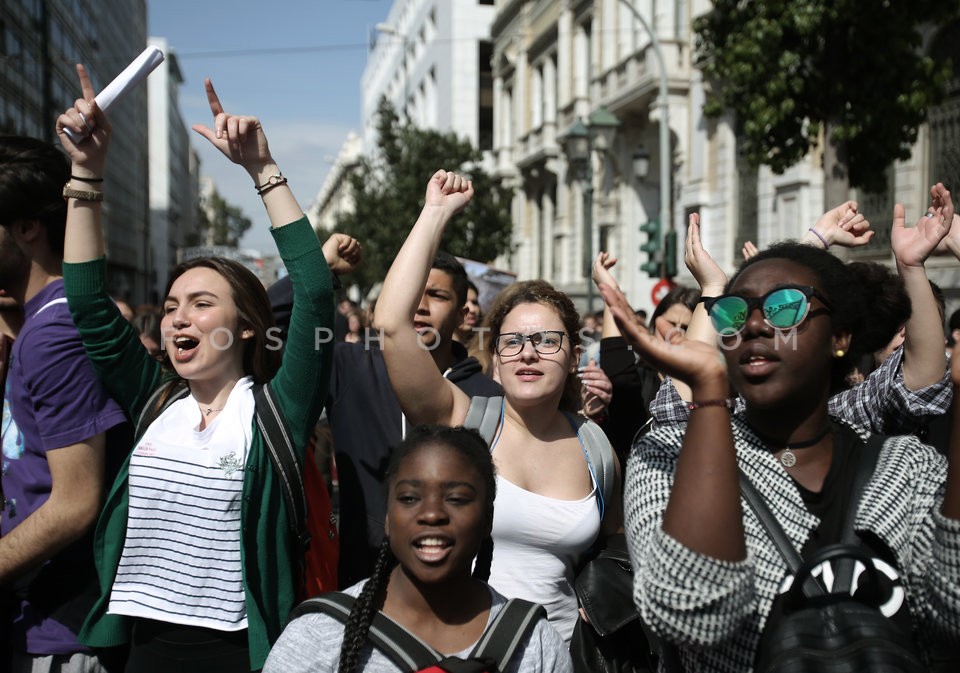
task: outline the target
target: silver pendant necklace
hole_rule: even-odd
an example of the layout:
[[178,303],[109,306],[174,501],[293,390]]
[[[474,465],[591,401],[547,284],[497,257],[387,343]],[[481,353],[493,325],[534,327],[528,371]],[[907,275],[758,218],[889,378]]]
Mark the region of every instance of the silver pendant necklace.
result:
[[[813,446],[822,440],[831,430],[829,422],[821,432],[811,439],[798,442],[794,442],[786,444],[778,457],[779,461],[784,468],[791,468],[795,466],[797,462],[797,457],[793,449],[801,449]],[[778,442],[770,439],[760,434],[754,428],[754,433],[766,444],[770,446],[778,446]]]

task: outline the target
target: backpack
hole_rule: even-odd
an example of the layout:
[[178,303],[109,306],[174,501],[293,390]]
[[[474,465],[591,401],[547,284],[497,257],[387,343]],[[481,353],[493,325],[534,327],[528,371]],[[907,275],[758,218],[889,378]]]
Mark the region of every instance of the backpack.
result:
[[[339,544],[335,518],[325,483],[313,457],[313,440],[307,448],[303,465],[298,459],[289,430],[275,399],[269,384],[256,384],[252,387],[255,403],[255,419],[278,477],[287,507],[291,532],[298,541],[302,553],[297,556],[297,595],[301,600],[336,588]],[[140,438],[147,427],[171,405],[189,394],[189,388],[183,380],[177,380],[156,389],[146,403],[136,423],[135,438]]]
[[[861,590],[856,597],[851,594],[849,582],[855,560],[861,563],[869,586],[878,587],[878,571],[859,545],[854,526],[860,498],[874,470],[885,436],[872,435],[863,450],[849,494],[841,542],[824,547],[805,559],[799,554],[747,476],[740,471],[740,490],[782,555],[794,577],[793,584],[785,596],[783,616],[778,622],[765,626],[754,664],[756,673],[859,673],[875,671],[913,673],[927,670],[909,633],[904,633],[898,625],[880,612],[881,597]],[[842,558],[848,566],[836,573],[832,593],[828,592],[812,573],[822,562]]]
[[[519,599],[510,599],[492,620],[467,658],[445,657],[379,611],[375,614],[367,637],[379,651],[404,673],[503,673],[520,645],[539,620],[547,617],[541,605]],[[291,614],[291,621],[301,615],[318,612],[331,616],[345,625],[356,600],[353,596],[340,592],[331,592],[302,602]]]
[[[586,418],[578,415],[571,420],[578,435],[582,435],[582,442],[590,471],[597,483],[597,500],[602,521],[606,504],[612,500],[616,477],[613,448],[603,431],[595,423],[588,423]],[[501,418],[503,403],[503,396],[486,397],[478,396],[472,398],[463,424],[465,428],[477,430],[489,446],[492,443]]]

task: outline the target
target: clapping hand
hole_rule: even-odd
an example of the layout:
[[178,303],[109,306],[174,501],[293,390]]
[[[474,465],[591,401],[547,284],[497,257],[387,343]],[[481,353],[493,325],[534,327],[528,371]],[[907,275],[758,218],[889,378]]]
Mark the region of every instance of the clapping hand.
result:
[[689,215],[687,233],[685,241],[684,261],[688,269],[695,278],[703,293],[711,295],[722,293],[727,281],[727,276],[702,245],[699,214],[693,213]]
[[600,286],[600,292],[620,328],[622,334],[641,356],[657,370],[694,387],[700,382],[726,376],[726,364],[718,346],[686,338],[680,331],[675,329],[662,317],[658,318],[662,331],[670,335],[667,341],[649,332],[636,316],[623,293],[604,284]]
[[907,228],[905,224],[905,210],[902,204],[895,204],[891,240],[891,244],[898,263],[905,266],[922,266],[928,257],[937,247],[950,231],[954,216],[954,208],[950,193],[942,183],[938,183],[931,188],[931,205],[912,228]]

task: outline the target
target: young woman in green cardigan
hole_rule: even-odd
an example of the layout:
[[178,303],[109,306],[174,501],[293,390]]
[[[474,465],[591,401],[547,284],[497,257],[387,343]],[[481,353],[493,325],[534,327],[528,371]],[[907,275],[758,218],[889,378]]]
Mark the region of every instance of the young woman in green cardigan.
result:
[[[282,362],[266,291],[253,274],[236,262],[215,258],[192,260],[174,269],[163,299],[162,334],[171,369],[152,359],[106,293],[101,207],[110,124],[94,101],[94,91],[82,66],[77,67],[84,97],[57,119],[57,132],[72,161],[72,177],[65,190],[68,206],[64,277],[70,309],[97,373],[133,419],[138,418],[156,389],[186,380],[190,394],[167,407],[138,437],[108,497],[96,531],[95,550],[102,594],[80,633],[81,642],[95,647],[131,643],[127,672],[259,670],[295,602],[295,556],[299,549],[289,530],[286,503],[254,417],[253,384],[269,383],[298,450],[303,451],[323,406],[331,364],[332,344],[315,344],[315,328],[333,328],[332,274],[316,237],[272,157],[258,119],[225,113],[209,80],[205,87],[214,119],[213,128],[197,125],[193,129],[249,174],[266,207],[275,241],[293,282],[296,299]],[[327,251],[335,270],[348,270],[360,254],[357,242],[343,236]],[[75,145],[65,133],[66,128],[87,137]]]

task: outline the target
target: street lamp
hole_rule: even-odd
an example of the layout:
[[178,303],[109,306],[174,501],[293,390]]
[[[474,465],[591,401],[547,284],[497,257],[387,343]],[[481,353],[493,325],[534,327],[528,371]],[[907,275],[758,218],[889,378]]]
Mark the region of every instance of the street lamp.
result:
[[392,36],[400,41],[403,53],[402,54],[401,67],[403,79],[402,86],[403,97],[402,108],[403,120],[408,121],[407,107],[408,93],[408,81],[409,79],[407,71],[408,41],[407,37],[393,26],[387,23],[379,23],[375,25],[375,30],[380,34]]
[[672,163],[670,152],[668,90],[667,72],[659,40],[657,36],[648,23],[630,0],[620,0],[641,24],[648,34],[659,66],[659,86],[658,105],[660,113],[659,119],[660,193],[660,202],[659,219],[661,226],[666,227],[668,231],[673,230],[673,222],[670,216],[670,209],[672,202],[670,183]]
[[645,180],[649,173],[650,161],[650,154],[643,145],[638,145],[635,150],[632,159],[633,175],[640,181]]
[[582,182],[583,206],[583,270],[586,286],[587,313],[593,313],[594,293],[591,272],[593,261],[593,183],[592,154],[594,149],[605,154],[612,146],[619,120],[605,108],[601,106],[588,117],[586,124],[580,118],[576,119],[563,136],[558,139],[562,144],[574,177]]

